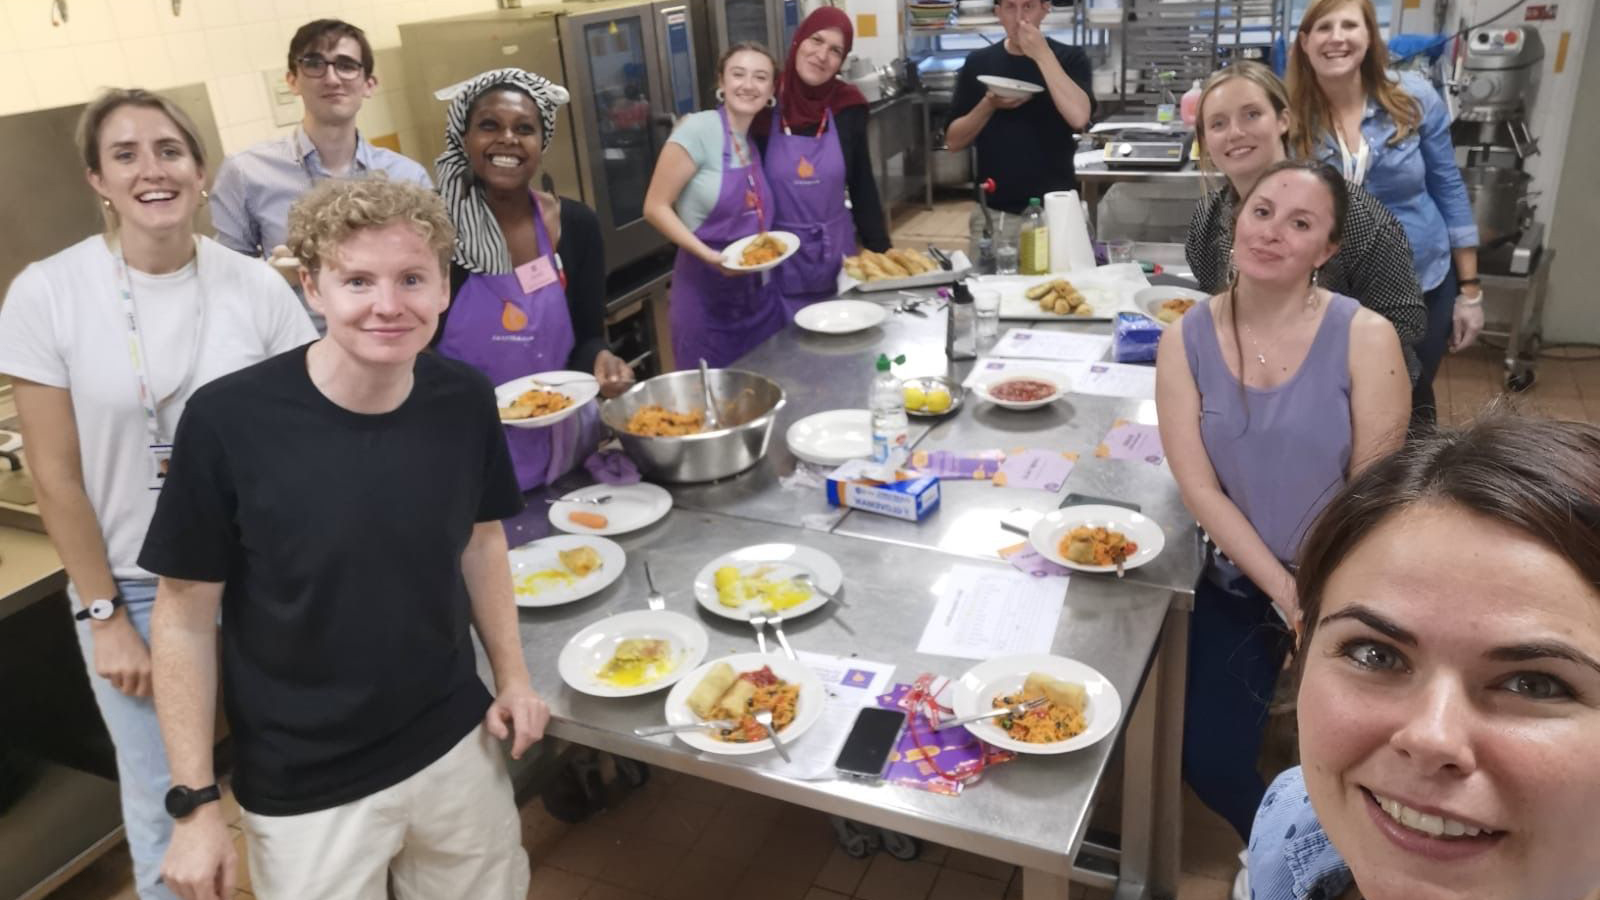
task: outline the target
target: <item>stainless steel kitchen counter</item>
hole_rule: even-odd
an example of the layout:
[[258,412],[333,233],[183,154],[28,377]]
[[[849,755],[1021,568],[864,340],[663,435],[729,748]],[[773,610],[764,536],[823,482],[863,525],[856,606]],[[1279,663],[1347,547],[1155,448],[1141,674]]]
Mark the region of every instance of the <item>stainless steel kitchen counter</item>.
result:
[[[1067,491],[1134,501],[1163,526],[1168,544],[1160,557],[1122,579],[1075,573],[1052,651],[1083,660],[1105,672],[1123,694],[1123,810],[1118,897],[1134,898],[1175,891],[1181,795],[1179,764],[1188,614],[1201,563],[1195,528],[1165,465],[1096,459],[1094,449],[1117,418],[1154,422],[1154,402],[1072,395],[1043,410],[1011,413],[969,397],[960,412],[941,420],[912,419],[911,439],[917,448],[981,449],[1026,446],[1078,451],[1078,464],[1061,492],[995,487],[989,483],[944,481],[940,508],[920,524],[828,507],[820,487],[783,487],[798,465],[784,443],[788,425],[816,411],[865,407],[874,358],[881,352],[907,356],[901,375],[966,374],[970,361],[949,367],[944,352],[945,313],[938,309],[925,318],[894,312],[879,326],[856,335],[820,336],[790,326],[736,364],[778,380],[788,394],[765,460],[747,472],[713,484],[669,486],[677,506],[664,520],[619,540],[631,557],[623,578],[595,598],[552,609],[522,611],[523,638],[537,686],[551,702],[559,737],[920,837],[964,847],[1024,867],[1027,897],[1062,897],[1112,742],[1056,759],[1031,758],[1005,765],[957,799],[902,788],[840,781],[804,782],[783,778],[731,759],[703,759],[680,742],[636,739],[630,729],[661,719],[661,694],[614,701],[588,697],[564,687],[553,665],[561,647],[580,627],[612,613],[643,606],[642,558],[649,558],[672,608],[699,616],[711,634],[711,656],[754,647],[747,625],[698,613],[688,586],[698,568],[723,550],[768,541],[800,542],[830,552],[845,568],[849,608],[822,610],[785,628],[798,648],[893,662],[900,682],[927,670],[954,676],[970,666],[968,661],[918,655],[914,649],[931,606],[930,585],[958,562],[1007,568],[992,551],[1024,538],[999,529],[999,517],[1011,508],[1054,509]],[[550,533],[543,498],[589,482],[582,471],[530,496],[530,509],[506,525],[514,546]],[[1109,324],[1050,321],[1032,326],[1107,334]],[[890,305],[901,298],[891,294],[863,296]]]
[[[558,676],[554,662],[570,636],[587,624],[625,610],[646,608],[642,562],[648,559],[669,608],[699,619],[710,634],[709,658],[756,649],[749,626],[702,612],[689,587],[695,573],[712,555],[749,544],[777,541],[800,542],[833,555],[845,571],[845,608],[832,606],[785,623],[794,647],[895,664],[895,681],[907,682],[926,671],[956,677],[974,661],[919,654],[914,648],[935,598],[934,585],[956,564],[974,564],[962,557],[677,508],[658,525],[618,540],[630,556],[624,576],[596,596],[565,606],[521,611],[521,632],[535,687],[551,705],[553,735],[788,801],[964,849],[1050,875],[1067,876],[1085,830],[1095,793],[1117,742],[1112,737],[1072,754],[1021,758],[995,768],[956,798],[894,785],[870,785],[848,780],[803,781],[772,774],[746,758],[702,756],[669,736],[641,740],[630,733],[633,727],[662,721],[663,693],[620,699],[593,698],[568,688]],[[1166,591],[1094,578],[1072,579],[1051,651],[1091,664],[1114,683],[1127,710],[1136,698],[1169,606]]]

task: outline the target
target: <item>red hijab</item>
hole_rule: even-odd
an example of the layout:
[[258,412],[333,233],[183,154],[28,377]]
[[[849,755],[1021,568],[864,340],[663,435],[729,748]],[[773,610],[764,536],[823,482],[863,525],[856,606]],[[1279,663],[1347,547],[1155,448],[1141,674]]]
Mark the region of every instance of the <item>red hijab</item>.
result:
[[823,121],[827,112],[836,112],[854,106],[864,106],[869,103],[860,90],[837,75],[818,87],[809,85],[798,74],[796,68],[797,51],[801,44],[818,31],[830,28],[838,29],[842,34],[847,57],[853,45],[853,28],[849,16],[843,9],[824,5],[812,12],[799,26],[792,40],[778,87],[778,112],[782,114],[782,123],[792,128],[815,125]]

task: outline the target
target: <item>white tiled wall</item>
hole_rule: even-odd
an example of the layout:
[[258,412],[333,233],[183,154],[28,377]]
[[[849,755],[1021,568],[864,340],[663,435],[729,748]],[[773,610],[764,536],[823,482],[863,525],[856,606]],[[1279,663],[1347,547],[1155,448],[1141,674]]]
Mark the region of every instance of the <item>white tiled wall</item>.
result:
[[206,82],[225,151],[230,154],[287,129],[273,124],[263,72],[279,80],[285,71],[288,40],[301,24],[318,17],[339,17],[366,30],[377,54],[378,89],[363,107],[359,124],[365,135],[401,134],[403,144],[412,120],[402,92],[404,79],[399,60],[399,24],[494,9],[496,0],[182,0],[180,16],[172,13],[172,0],[68,0],[68,24],[52,26],[49,0],[0,0],[0,115],[84,102],[103,86],[162,88],[193,82]]

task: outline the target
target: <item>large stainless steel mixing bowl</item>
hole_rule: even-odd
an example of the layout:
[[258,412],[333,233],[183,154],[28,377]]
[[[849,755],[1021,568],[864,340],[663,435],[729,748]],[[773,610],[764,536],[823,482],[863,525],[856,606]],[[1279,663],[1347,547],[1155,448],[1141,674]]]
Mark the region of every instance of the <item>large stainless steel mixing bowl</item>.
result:
[[784,391],[775,381],[753,372],[731,369],[713,369],[708,373],[724,427],[716,431],[680,437],[643,437],[626,431],[627,420],[641,408],[653,405],[680,412],[705,409],[699,372],[692,370],[670,373],[646,380],[622,395],[605,402],[600,409],[603,422],[616,432],[625,450],[645,475],[657,480],[676,483],[712,481],[742,472],[757,463],[765,454],[775,420],[785,401]]

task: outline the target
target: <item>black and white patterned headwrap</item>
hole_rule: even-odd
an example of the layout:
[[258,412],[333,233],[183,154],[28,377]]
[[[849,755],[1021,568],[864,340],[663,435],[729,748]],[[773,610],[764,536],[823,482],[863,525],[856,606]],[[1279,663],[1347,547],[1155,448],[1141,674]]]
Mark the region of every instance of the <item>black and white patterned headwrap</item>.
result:
[[457,231],[453,260],[469,271],[486,274],[503,274],[513,271],[509,252],[498,224],[476,183],[464,145],[468,114],[475,100],[492,89],[508,86],[524,91],[535,100],[540,110],[544,148],[548,148],[555,131],[557,112],[570,99],[567,89],[542,77],[519,68],[505,68],[486,72],[435,95],[450,100],[445,132],[446,148],[434,164],[437,188],[445,202]]

